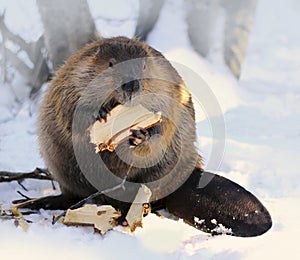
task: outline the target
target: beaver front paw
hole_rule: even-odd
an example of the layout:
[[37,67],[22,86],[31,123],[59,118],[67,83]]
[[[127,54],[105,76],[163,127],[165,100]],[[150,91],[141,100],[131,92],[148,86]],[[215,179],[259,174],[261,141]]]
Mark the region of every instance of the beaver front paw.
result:
[[109,109],[105,107],[101,107],[98,112],[97,118],[96,119],[100,121],[101,123],[103,119],[104,122],[107,122],[107,116],[109,115],[110,111]]
[[107,118],[110,114],[112,109],[113,109],[120,104],[117,100],[113,99],[107,103],[103,104],[96,115],[96,119],[102,122],[102,121],[107,122]]
[[149,132],[148,130],[144,128],[140,128],[139,130],[132,129],[130,130],[131,134],[130,138],[129,139],[129,144],[132,146],[137,146],[146,141],[149,140],[150,136]]

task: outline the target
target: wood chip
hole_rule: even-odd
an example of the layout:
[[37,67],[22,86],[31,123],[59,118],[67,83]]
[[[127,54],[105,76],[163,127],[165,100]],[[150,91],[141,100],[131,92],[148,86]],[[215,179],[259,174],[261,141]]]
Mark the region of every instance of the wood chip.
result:
[[14,217],[18,218],[22,218],[23,216],[21,212],[20,211],[19,204],[14,205],[16,206],[11,206],[7,211],[11,212]]
[[104,150],[114,151],[117,146],[121,143],[128,139],[131,134],[130,129],[148,128],[152,127],[161,122],[161,113],[157,113],[155,114],[139,104],[139,105],[131,107],[120,105],[116,106],[110,113],[107,118],[107,122],[97,120],[95,123],[88,128],[88,132],[90,136],[90,142],[96,145],[96,153],[100,152]]
[[14,223],[16,227],[21,227],[24,232],[28,232],[27,231],[29,227],[29,224],[23,219],[15,219]]
[[150,211],[150,206],[149,204],[152,193],[150,189],[146,186],[142,184],[140,189],[139,189],[137,194],[127,214],[126,219],[128,223],[132,232],[134,232],[137,227],[142,227],[142,220],[145,214],[148,214]]
[[67,225],[85,225],[94,226],[95,231],[100,232],[102,236],[109,230],[117,225],[116,219],[120,217],[121,213],[117,211],[111,206],[108,205],[98,206],[94,204],[90,205],[90,204],[77,209],[72,210],[68,210],[64,219],[63,223]]

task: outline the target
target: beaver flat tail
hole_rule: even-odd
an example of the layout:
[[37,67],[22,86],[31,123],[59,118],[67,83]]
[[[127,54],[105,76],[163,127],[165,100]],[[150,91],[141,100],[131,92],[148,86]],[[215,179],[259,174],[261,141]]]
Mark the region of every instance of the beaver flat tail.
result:
[[[225,234],[243,237],[249,237],[261,235],[269,230],[272,226],[272,220],[270,214],[260,201],[251,193],[239,185],[221,176],[195,169],[187,181],[175,192],[166,198],[166,206],[169,211],[191,225],[205,232],[211,233],[214,235],[226,233]],[[208,183],[202,187],[198,187],[202,180],[205,184],[206,180]]]

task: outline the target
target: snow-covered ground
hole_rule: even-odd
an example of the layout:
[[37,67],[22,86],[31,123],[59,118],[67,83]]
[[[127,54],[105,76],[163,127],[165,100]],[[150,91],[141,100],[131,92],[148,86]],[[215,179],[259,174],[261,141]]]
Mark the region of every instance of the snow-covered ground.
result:
[[[225,151],[218,151],[224,156],[217,173],[237,182],[258,196],[271,213],[274,223],[272,229],[262,236],[253,238],[241,238],[226,236],[212,237],[185,224],[181,220],[161,219],[152,214],[144,219],[144,228],[130,234],[120,226],[103,237],[93,232],[92,228],[82,227],[66,227],[61,224],[51,225],[51,217],[56,212],[41,211],[40,215],[33,215],[27,218],[34,220],[26,233],[15,227],[13,221],[0,221],[0,247],[1,257],[7,259],[121,259],[265,259],[300,258],[300,251],[298,247],[300,210],[300,182],[297,164],[300,153],[300,38],[298,26],[300,22],[300,5],[298,0],[265,0],[259,1],[255,23],[242,73],[241,80],[237,82],[215,54],[210,56],[210,60],[205,60],[194,52],[187,37],[184,15],[183,1],[167,1],[162,11],[161,16],[156,26],[149,36],[148,43],[162,52],[171,60],[189,67],[205,80],[220,105],[225,121]],[[16,75],[12,86],[0,84],[0,170],[29,171],[38,166],[43,166],[43,162],[39,155],[35,128],[37,104],[31,104],[28,99],[29,90],[20,76]],[[103,37],[122,34],[132,37],[137,15],[137,0],[123,1],[102,1],[90,0],[91,12]],[[34,1],[10,1],[0,0],[0,12],[6,8],[7,24],[14,32],[19,34],[27,40],[36,40],[42,31],[36,6]],[[204,98],[195,96],[198,118],[197,126],[200,150],[207,162],[210,158],[213,143],[209,121],[200,110]],[[25,191],[16,183],[0,183],[0,206],[7,207],[11,200],[19,198],[17,190]],[[53,192],[49,182],[33,181],[24,181],[28,190],[27,195],[33,197]],[[114,4],[118,6],[118,13],[113,8]]]

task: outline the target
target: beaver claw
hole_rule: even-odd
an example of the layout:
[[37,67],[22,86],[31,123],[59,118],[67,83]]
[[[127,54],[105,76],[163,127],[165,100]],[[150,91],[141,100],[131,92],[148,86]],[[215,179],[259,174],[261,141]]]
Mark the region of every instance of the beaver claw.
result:
[[143,128],[138,129],[140,130],[130,129],[131,135],[129,139],[129,144],[132,146],[137,146],[146,141],[149,140],[150,136],[150,135],[147,129]]
[[108,116],[110,112],[108,111],[110,110],[104,107],[101,107],[98,112],[97,118],[96,119],[100,121],[101,123],[103,119],[104,122],[107,122],[107,116]]

